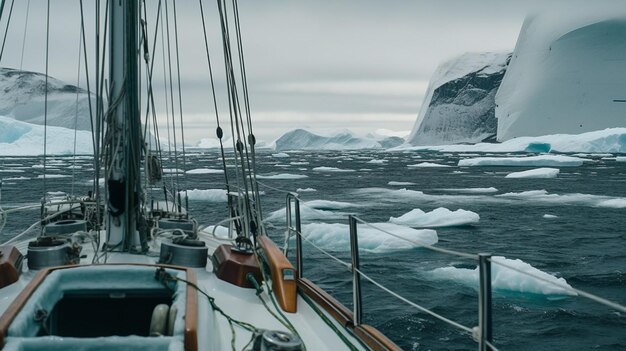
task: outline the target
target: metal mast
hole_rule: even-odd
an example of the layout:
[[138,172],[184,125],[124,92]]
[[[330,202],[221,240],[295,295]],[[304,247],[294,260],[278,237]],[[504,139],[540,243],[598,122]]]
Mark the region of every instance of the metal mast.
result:
[[139,1],[135,0],[109,1],[110,19],[109,27],[110,31],[109,105],[106,117],[108,132],[108,157],[105,176],[107,189],[107,250],[129,251],[140,245],[137,229],[137,221],[140,215],[140,167],[142,147],[142,141],[140,128],[139,81]]

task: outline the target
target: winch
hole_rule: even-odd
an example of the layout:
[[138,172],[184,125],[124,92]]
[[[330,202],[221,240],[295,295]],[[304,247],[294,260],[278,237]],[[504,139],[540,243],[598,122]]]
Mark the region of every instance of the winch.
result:
[[181,238],[168,242],[161,242],[160,251],[159,263],[189,267],[200,268],[206,266],[208,257],[208,249],[206,245],[203,241],[190,239]]
[[40,237],[33,241],[29,242],[27,253],[27,263],[29,270],[37,270],[48,267],[59,266],[71,264],[78,264],[80,261],[80,254],[82,247],[76,244],[72,244],[70,240],[61,240],[53,237],[46,236],[44,237]]

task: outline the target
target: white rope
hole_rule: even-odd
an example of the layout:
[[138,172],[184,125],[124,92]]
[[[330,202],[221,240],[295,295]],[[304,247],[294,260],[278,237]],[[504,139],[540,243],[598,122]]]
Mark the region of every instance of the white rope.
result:
[[493,258],[489,258],[489,260],[492,264],[496,264],[531,277],[558,287],[570,292],[578,293],[581,296],[597,302],[606,306],[617,310],[626,313],[626,307],[619,304],[598,296],[572,287],[571,286],[556,282],[549,279],[520,269],[508,264],[498,261],[494,261]]

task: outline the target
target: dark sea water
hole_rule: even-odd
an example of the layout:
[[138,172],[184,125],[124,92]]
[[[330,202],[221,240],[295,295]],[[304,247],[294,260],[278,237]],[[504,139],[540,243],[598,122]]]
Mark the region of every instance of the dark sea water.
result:
[[[533,167],[456,167],[458,159],[478,156],[454,153],[345,151],[341,152],[289,152],[289,157],[275,157],[269,152],[259,152],[257,159],[258,174],[271,175],[285,173],[309,176],[301,179],[261,179],[264,184],[292,191],[311,187],[317,191],[299,193],[303,201],[320,200],[351,203],[327,206],[323,213],[304,221],[347,224],[347,213],[352,213],[369,222],[384,222],[417,208],[427,212],[439,207],[469,210],[481,215],[478,224],[436,229],[439,240],[436,246],[471,253],[485,252],[523,261],[544,272],[563,278],[572,286],[626,305],[626,162],[617,162],[614,158],[590,155],[581,167],[561,167],[557,179],[506,179],[505,174]],[[626,350],[626,316],[582,297],[537,293],[504,288],[495,290],[493,297],[494,344],[501,350]],[[432,273],[436,268],[447,267],[460,274],[476,267],[474,262],[429,251],[423,248],[399,250],[365,250],[361,252],[361,267],[364,272],[402,296],[468,327],[477,326],[477,284],[457,276]],[[402,303],[373,285],[363,281],[364,321],[379,329],[405,350],[463,350],[476,348],[476,343],[466,333]],[[1,204],[4,208],[37,203],[44,192],[40,158],[19,158],[1,157],[0,178],[4,178]],[[351,309],[352,303],[350,273],[306,243],[303,275],[329,291]],[[89,190],[93,169],[90,158],[54,157],[47,160],[47,174],[64,177],[46,179],[46,191],[63,191],[83,195]],[[227,217],[225,202],[212,198],[200,200],[190,196],[190,211],[201,223],[212,224]],[[224,189],[223,173],[181,175],[177,181],[181,189]],[[314,241],[346,263],[350,260],[347,231]],[[38,209],[10,216],[0,239],[4,241],[22,231],[38,219]],[[179,169],[221,168],[217,152],[188,153],[185,165],[179,157]],[[261,187],[266,218],[274,211],[285,208],[285,193]],[[269,222],[269,233],[282,246],[284,232],[284,218]],[[410,168],[406,165],[429,162],[452,167]],[[491,193],[468,193],[468,188],[497,188]],[[348,170],[343,172],[315,171],[315,167],[332,167]],[[389,181],[415,183],[410,185],[390,186]],[[370,163],[371,159],[386,160],[382,163]],[[174,160],[170,158],[168,167],[174,168]],[[385,234],[380,233],[380,242],[386,241]],[[422,192],[398,191],[400,188]],[[547,213],[555,218],[543,218]]]

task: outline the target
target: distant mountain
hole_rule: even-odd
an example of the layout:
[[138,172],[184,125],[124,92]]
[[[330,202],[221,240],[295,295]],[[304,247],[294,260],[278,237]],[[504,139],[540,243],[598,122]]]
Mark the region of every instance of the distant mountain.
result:
[[[19,121],[40,125],[44,124],[44,114],[46,83],[46,78],[45,74],[8,68],[0,68],[0,116],[11,117]],[[48,126],[54,126],[82,130],[91,130],[88,94],[83,89],[48,76],[48,105],[47,122]],[[95,107],[95,95],[91,95],[93,107]]]
[[495,141],[497,129],[497,121],[495,115],[495,95],[504,76],[511,57],[511,53],[488,53],[468,53],[443,63],[436,70],[431,80],[417,120],[407,141],[414,145],[434,145],[464,143],[475,143],[485,141]]
[[357,137],[349,131],[344,131],[328,136],[320,135],[304,129],[295,129],[284,134],[274,142],[274,147],[276,151],[291,150],[344,150],[367,149],[382,149],[394,147],[404,143],[404,139],[396,136],[384,136],[370,135],[367,137]]

